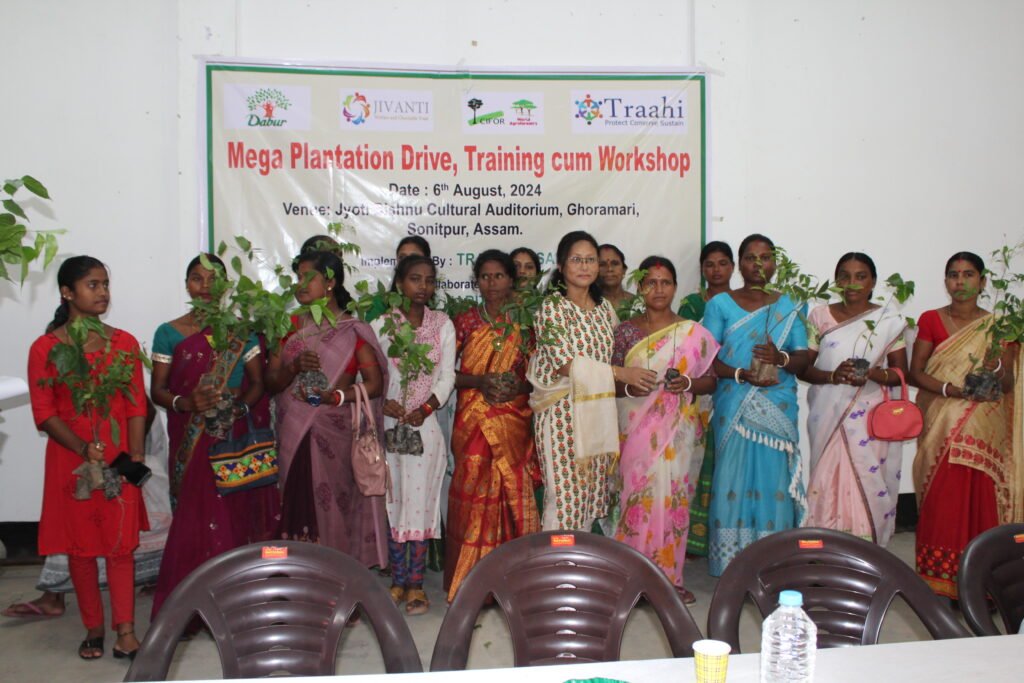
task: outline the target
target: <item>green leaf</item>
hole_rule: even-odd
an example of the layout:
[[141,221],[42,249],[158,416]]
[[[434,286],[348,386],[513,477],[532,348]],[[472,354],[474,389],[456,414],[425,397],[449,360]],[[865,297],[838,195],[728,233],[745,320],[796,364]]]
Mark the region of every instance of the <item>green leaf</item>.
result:
[[121,437],[121,433],[120,426],[118,420],[115,419],[110,421],[111,431],[111,438],[115,445],[120,444]]
[[238,247],[243,251],[247,253],[252,250],[252,246],[249,240],[242,236],[238,235],[239,236],[235,236],[235,241]]
[[228,247],[227,244],[222,240],[218,245],[216,254],[222,258]]
[[[232,268],[236,274],[241,275],[242,273],[242,263],[240,258],[237,255],[231,258],[231,264]],[[240,280],[239,285],[241,289],[242,283]]]
[[46,269],[54,259],[58,251],[58,245],[56,237],[53,233],[47,233],[46,235],[43,268]]
[[23,182],[25,188],[32,193],[45,199],[50,199],[47,189],[37,180],[31,176],[25,174],[21,179]]
[[14,195],[17,191],[23,184],[23,180],[19,178],[20,179],[9,179],[4,182],[3,188],[6,193],[10,195]]
[[2,213],[0,216],[0,227],[5,227],[14,225],[17,221],[16,217],[10,213]]
[[18,203],[17,203],[12,199],[4,199],[2,203],[3,207],[9,212],[18,216],[23,219],[28,220],[27,216]]

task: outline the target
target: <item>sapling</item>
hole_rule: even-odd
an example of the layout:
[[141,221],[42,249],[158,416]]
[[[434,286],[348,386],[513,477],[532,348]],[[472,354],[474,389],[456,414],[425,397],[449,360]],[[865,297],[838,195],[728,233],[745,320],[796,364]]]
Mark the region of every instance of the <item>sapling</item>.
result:
[[[773,254],[776,266],[773,277],[769,279],[763,268],[763,263],[758,266],[765,281],[764,285],[754,288],[769,294],[776,294],[780,296],[767,305],[764,335],[765,343],[771,342],[771,332],[787,318],[774,315],[775,306],[782,296],[787,296],[794,305],[802,323],[806,325],[806,317],[804,313],[807,303],[813,300],[827,300],[831,294],[842,291],[830,285],[828,280],[821,282],[814,276],[801,272],[799,265],[790,259],[783,247],[774,247]],[[757,382],[778,382],[778,366],[764,362],[753,356],[749,370]]]
[[993,260],[1000,272],[986,269],[985,276],[994,293],[991,315],[986,317],[977,329],[986,335],[988,342],[983,358],[971,357],[973,368],[965,377],[963,391],[965,398],[977,401],[995,401],[1002,397],[1002,387],[1000,375],[997,371],[986,367],[1000,358],[1005,347],[1010,344],[1024,342],[1024,302],[1017,293],[1024,284],[1024,273],[1013,271],[1014,260],[1024,253],[1024,240],[1014,245],[1006,245],[992,252]]
[[[865,356],[869,350],[873,348],[874,339],[877,334],[877,323],[873,320],[864,320],[866,330],[854,343],[853,355],[849,360],[853,365],[855,378],[865,379],[870,369],[870,362]],[[915,283],[909,280],[905,281],[899,273],[894,273],[886,279],[885,284],[889,292],[889,297],[881,296],[875,300],[883,303],[878,319],[884,319],[889,308],[894,302],[903,305],[913,296],[915,289]],[[904,320],[906,327],[913,329],[916,325],[914,318],[897,313]],[[857,351],[863,341],[863,352]],[[850,289],[860,285],[849,285]]]

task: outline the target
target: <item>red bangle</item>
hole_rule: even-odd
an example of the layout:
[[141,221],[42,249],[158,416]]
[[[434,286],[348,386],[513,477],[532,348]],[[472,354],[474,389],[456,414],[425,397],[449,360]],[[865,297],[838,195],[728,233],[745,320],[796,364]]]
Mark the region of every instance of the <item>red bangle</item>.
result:
[[425,403],[421,405],[421,410],[425,413],[425,417],[430,415],[435,411],[429,404],[425,402]]

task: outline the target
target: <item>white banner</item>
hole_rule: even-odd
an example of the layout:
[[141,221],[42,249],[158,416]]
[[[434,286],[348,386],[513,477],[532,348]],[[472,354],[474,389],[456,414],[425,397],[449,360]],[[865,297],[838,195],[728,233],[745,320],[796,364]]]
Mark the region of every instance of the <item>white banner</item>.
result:
[[362,276],[389,282],[398,240],[416,234],[428,240],[441,270],[440,290],[470,295],[472,257],[486,248],[512,249],[526,245],[541,254],[544,268],[552,267],[558,238],[572,229],[586,229],[600,241],[618,245],[632,268],[651,253],[668,257],[678,265],[681,296],[699,285],[697,257],[705,232],[705,79],[701,73],[528,73],[403,70],[399,68],[276,66],[215,62],[206,63],[206,216],[210,245],[242,234],[261,250],[263,264],[288,263],[306,238],[326,232],[328,223],[341,222],[353,229],[341,235],[363,250],[354,265]]

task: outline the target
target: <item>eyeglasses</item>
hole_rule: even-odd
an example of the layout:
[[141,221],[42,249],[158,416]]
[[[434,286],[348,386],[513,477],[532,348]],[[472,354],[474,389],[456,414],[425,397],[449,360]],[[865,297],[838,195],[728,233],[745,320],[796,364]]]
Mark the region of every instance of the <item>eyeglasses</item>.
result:
[[575,266],[587,265],[590,266],[597,264],[598,260],[596,257],[588,257],[572,256],[568,258],[568,262]]

